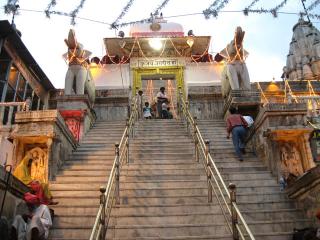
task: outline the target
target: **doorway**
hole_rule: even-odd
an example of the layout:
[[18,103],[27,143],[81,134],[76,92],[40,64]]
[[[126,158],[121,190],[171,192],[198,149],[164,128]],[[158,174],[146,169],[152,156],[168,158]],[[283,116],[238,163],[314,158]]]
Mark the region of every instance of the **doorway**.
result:
[[150,106],[152,106],[156,103],[157,99],[156,97],[161,87],[165,87],[165,92],[168,97],[169,101],[168,106],[174,118],[178,117],[177,116],[177,96],[176,81],[173,76],[159,76],[153,75],[155,76],[144,76],[142,79],[142,91],[144,92],[144,96],[143,101],[145,102],[149,102]]
[[173,67],[167,66],[169,67],[149,68],[133,68],[133,87],[132,89],[134,96],[138,90],[143,90],[145,98],[144,101],[148,101],[151,105],[154,101],[154,99],[159,91],[161,87],[165,87],[166,91],[165,91],[170,100],[170,104],[169,106],[174,118],[178,117],[177,116],[177,102],[180,89],[185,100],[186,98],[184,87],[184,82],[183,73],[184,71],[182,66],[177,66]]

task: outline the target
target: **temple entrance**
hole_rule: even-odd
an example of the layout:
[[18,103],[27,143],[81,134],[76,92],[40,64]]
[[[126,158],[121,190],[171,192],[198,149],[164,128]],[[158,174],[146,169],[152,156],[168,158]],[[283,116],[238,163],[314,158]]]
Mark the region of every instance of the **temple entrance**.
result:
[[169,67],[149,68],[133,68],[133,94],[135,94],[137,90],[141,89],[144,93],[144,101],[148,101],[151,106],[155,102],[156,96],[160,89],[160,87],[165,87],[165,91],[170,101],[169,106],[174,118],[178,117],[177,116],[177,103],[179,90],[181,89],[183,96],[185,97],[184,85],[183,74],[183,67],[177,66],[173,67]]
[[168,76],[170,75],[164,76],[165,75],[159,76],[155,75],[153,76],[143,76],[142,81],[142,90],[144,93],[144,100],[145,102],[149,102],[150,106],[154,106],[155,105],[157,100],[156,96],[159,91],[161,87],[165,87],[165,92],[170,102],[168,103],[168,107],[170,107],[170,111],[175,119],[177,115],[176,105],[177,107],[177,96],[176,81],[173,76]]

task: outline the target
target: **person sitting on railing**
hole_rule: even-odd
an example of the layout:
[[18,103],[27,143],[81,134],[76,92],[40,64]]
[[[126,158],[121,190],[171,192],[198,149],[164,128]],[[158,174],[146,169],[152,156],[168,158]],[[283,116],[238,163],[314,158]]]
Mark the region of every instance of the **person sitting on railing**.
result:
[[242,154],[245,154],[245,147],[244,142],[246,134],[246,129],[248,126],[247,122],[245,120],[242,115],[235,113],[237,112],[235,108],[231,106],[229,110],[230,114],[226,120],[227,122],[227,136],[228,140],[230,137],[230,133],[232,133],[232,138],[236,153],[240,161],[243,161],[243,157]]
[[47,183],[43,183],[37,180],[32,179],[31,176],[30,171],[33,158],[31,153],[27,152],[26,156],[24,157],[14,171],[13,175],[22,182],[29,187],[30,191],[30,192],[38,197],[41,204],[52,205],[58,204],[56,203],[58,202],[54,202],[49,187]]
[[157,103],[158,117],[161,118],[162,118],[162,104],[166,102],[168,102],[168,98],[166,94],[165,93],[165,87],[161,87],[159,92],[157,94]]

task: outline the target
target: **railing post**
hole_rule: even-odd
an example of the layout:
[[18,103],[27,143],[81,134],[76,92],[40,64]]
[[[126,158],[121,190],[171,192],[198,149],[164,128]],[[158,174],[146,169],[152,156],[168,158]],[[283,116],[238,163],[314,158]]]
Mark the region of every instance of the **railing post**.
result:
[[205,155],[207,170],[206,168],[207,172],[207,176],[208,190],[208,202],[212,202],[212,190],[213,192],[211,181],[211,172],[210,170],[211,166],[209,160],[209,156],[210,150],[209,148],[210,142],[209,140],[205,140],[206,149],[205,150]]
[[187,132],[189,135],[189,123],[187,115],[189,107],[189,102],[188,101],[184,102],[186,103],[185,116],[186,120],[185,118],[186,121],[187,127]]
[[198,138],[197,125],[197,117],[194,117],[194,127],[193,125],[194,134],[195,150],[195,156],[196,162],[199,162],[199,157],[198,146],[199,142]]
[[177,107],[178,115],[180,118],[181,120],[181,104],[182,106],[181,100],[182,102],[181,95],[181,87],[178,87],[178,96]]
[[130,128],[129,123],[129,119],[127,119],[126,122],[126,130],[127,128],[126,132],[126,136],[127,140],[126,145],[126,161],[128,165],[129,163],[129,126]]
[[210,146],[210,141],[209,140],[205,140],[206,149],[205,150],[205,154],[206,164],[208,165],[209,164],[209,160]]
[[132,116],[133,116],[132,120],[132,124],[131,133],[133,139],[134,137],[134,129],[135,119],[136,115],[135,117],[136,111],[137,110],[133,108],[135,107],[134,103],[131,104],[131,110],[132,108],[131,112],[133,113]]
[[234,240],[238,240],[239,238],[239,234],[236,226],[238,222],[237,218],[237,214],[235,209],[233,205],[233,203],[236,203],[236,185],[232,183],[230,183],[229,186],[230,200],[231,214],[232,220],[232,224],[233,238]]
[[115,143],[115,147],[116,161],[115,167],[116,167],[115,177],[116,182],[115,189],[116,200],[116,204],[120,204],[120,181],[119,183],[120,177],[120,155],[119,143]]
[[100,189],[100,205],[102,205],[102,211],[100,217],[100,223],[102,226],[102,231],[100,237],[101,240],[104,240],[105,238],[106,231],[105,226],[106,210],[105,212],[106,207],[105,205],[106,201],[105,192],[106,192],[106,188],[103,186],[101,186]]

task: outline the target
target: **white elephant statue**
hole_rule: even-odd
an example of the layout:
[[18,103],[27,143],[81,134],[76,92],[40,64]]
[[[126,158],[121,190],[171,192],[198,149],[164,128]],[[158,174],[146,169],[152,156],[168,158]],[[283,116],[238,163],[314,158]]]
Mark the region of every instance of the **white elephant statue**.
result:
[[82,44],[77,41],[74,30],[70,29],[68,36],[68,39],[65,39],[65,42],[68,47],[68,52],[64,56],[68,61],[69,66],[66,74],[65,83],[65,95],[79,94],[79,95],[87,93],[91,101],[94,102],[95,96],[95,87],[93,79],[89,70],[87,60],[91,54],[91,52],[84,49]]
[[218,61],[225,60],[225,66],[221,76],[222,88],[222,92],[223,96],[227,95],[230,89],[233,90],[250,90],[251,88],[249,75],[248,70],[245,63],[245,59],[249,53],[243,48],[243,44],[242,44],[245,32],[240,28],[242,27],[237,27],[235,33],[234,39],[222,51],[216,55],[215,60]]

